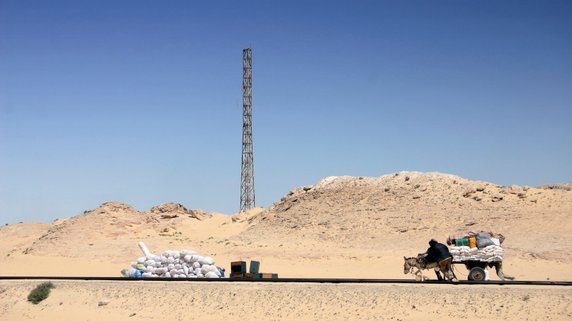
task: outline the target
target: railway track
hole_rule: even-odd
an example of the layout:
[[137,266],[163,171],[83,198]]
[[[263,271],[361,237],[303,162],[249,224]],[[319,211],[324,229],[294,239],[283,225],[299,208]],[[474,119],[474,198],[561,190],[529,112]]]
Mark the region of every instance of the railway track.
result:
[[216,282],[239,283],[320,283],[341,284],[345,283],[354,284],[416,284],[420,285],[425,284],[454,285],[496,285],[509,286],[526,285],[549,286],[572,286],[572,281],[535,281],[531,280],[515,281],[468,281],[462,280],[455,282],[431,280],[420,282],[415,280],[405,279],[371,279],[349,278],[288,278],[266,279],[243,279],[221,278],[182,279],[178,278],[142,278],[138,279],[119,277],[101,277],[79,276],[0,276],[0,280],[55,280],[88,281],[107,281],[130,282]]

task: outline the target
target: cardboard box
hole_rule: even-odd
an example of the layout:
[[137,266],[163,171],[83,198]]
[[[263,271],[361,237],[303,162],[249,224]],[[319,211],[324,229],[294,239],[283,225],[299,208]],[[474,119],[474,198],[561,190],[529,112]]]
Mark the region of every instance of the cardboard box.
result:
[[234,261],[236,262],[231,262],[231,274],[236,273],[246,273],[246,262],[244,261]]
[[231,273],[230,277],[232,278],[239,279],[250,279],[254,278],[254,274],[250,273]]
[[259,273],[260,263],[259,261],[251,261],[250,264],[250,268],[249,272],[253,274],[257,274]]
[[261,279],[276,279],[278,278],[278,274],[274,273],[261,273],[259,274]]

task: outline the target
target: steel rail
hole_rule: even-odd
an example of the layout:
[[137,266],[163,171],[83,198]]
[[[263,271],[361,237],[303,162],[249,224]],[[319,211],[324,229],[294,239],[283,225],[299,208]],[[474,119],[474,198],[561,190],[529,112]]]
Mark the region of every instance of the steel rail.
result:
[[82,281],[110,281],[133,282],[215,282],[238,283],[320,283],[343,284],[415,284],[422,285],[426,284],[449,285],[502,285],[500,286],[525,285],[556,286],[572,286],[572,281],[536,281],[532,280],[512,281],[499,281],[495,280],[485,281],[471,281],[461,280],[457,282],[442,281],[436,280],[419,281],[408,279],[382,279],[341,278],[287,278],[265,279],[249,279],[227,278],[143,278],[136,279],[134,278],[116,277],[72,276],[0,276],[0,280],[59,280]]

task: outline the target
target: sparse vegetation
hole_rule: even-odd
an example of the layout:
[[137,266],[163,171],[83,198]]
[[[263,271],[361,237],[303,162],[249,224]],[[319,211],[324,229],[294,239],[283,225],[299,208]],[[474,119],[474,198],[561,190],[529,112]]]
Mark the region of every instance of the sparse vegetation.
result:
[[389,186],[388,188],[387,186],[384,190],[385,192],[389,192],[390,190]]
[[28,301],[34,303],[32,304],[37,304],[42,301],[46,299],[49,295],[51,289],[55,287],[53,283],[51,282],[45,282],[43,283],[42,283],[32,290],[28,296]]
[[530,296],[531,295],[527,294],[523,296],[522,299],[524,301],[528,301],[530,300]]
[[405,179],[406,182],[410,180],[410,177],[408,176],[406,176]]

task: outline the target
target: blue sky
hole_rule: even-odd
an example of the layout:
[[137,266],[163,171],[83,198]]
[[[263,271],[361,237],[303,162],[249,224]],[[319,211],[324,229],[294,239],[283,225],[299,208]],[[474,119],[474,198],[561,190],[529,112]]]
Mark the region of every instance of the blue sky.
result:
[[22,1],[0,0],[0,223],[49,220],[75,215],[109,200],[127,202],[142,211],[162,202],[179,202],[188,207],[233,214],[239,207],[242,113],[242,48],[253,47],[253,107],[256,205],[269,206],[294,187],[310,184],[331,175],[378,176],[402,170],[437,171],[504,184],[534,185],[572,181],[572,1],[82,1]]

